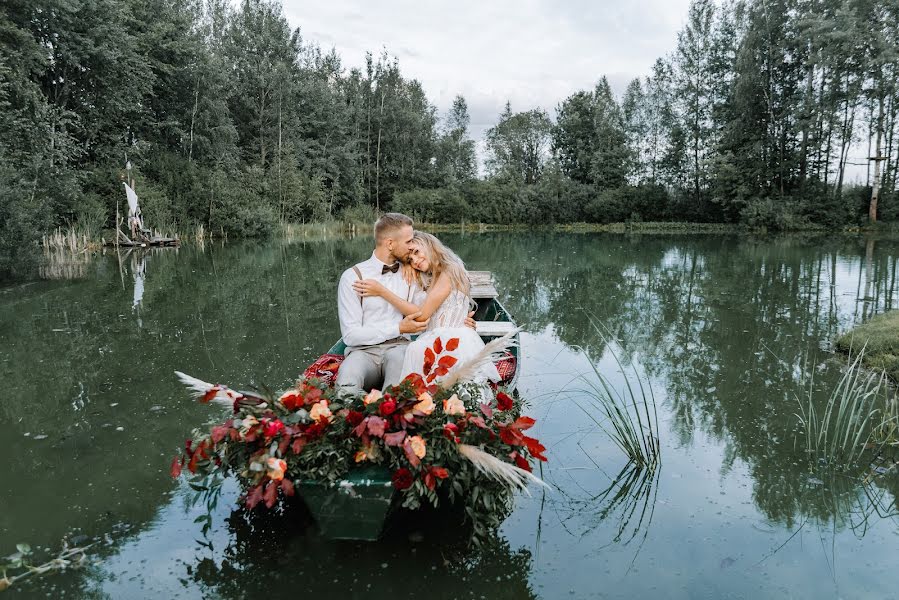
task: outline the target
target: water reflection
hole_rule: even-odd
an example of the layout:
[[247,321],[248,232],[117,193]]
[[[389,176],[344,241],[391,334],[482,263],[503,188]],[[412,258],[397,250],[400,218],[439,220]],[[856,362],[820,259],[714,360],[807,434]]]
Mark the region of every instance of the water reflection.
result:
[[[609,596],[646,593],[638,572],[656,564],[679,565],[684,513],[695,513],[697,537],[716,538],[733,526],[718,516],[722,502],[747,488],[744,536],[754,535],[752,565],[807,524],[865,537],[885,518],[894,532],[899,475],[889,459],[836,476],[817,470],[805,455],[795,413],[811,372],[820,393],[839,379],[841,362],[828,360],[831,339],[851,324],[896,306],[898,242],[894,239],[705,237],[545,234],[441,235],[474,269],[493,270],[506,305],[526,329],[522,385],[552,449],[546,477],[559,491],[544,498],[521,499],[492,555],[440,554],[443,543],[411,545],[404,541],[373,548],[314,546],[308,534],[288,528],[275,548],[267,549],[264,538],[230,524],[216,547],[232,547],[209,563],[193,560],[187,588],[201,584],[211,595],[240,596],[274,578],[275,586],[297,585],[286,573],[299,560],[307,579],[314,579],[315,556],[333,557],[361,596],[369,583],[383,591],[407,589],[380,568],[379,551],[419,575],[435,567],[441,583],[456,594],[522,597],[591,594],[590,580],[572,571],[597,552],[614,564],[616,548],[624,547],[619,586],[608,588]],[[191,428],[212,418],[214,409],[189,402],[170,373],[178,368],[206,379],[283,387],[339,336],[333,294],[340,271],[370,254],[369,240],[324,238],[279,244],[210,244],[148,255],[102,256],[83,266],[76,281],[43,281],[0,290],[0,375],[3,379],[0,484],[0,554],[20,540],[50,547],[75,528],[92,538],[126,525],[109,550],[116,555],[150,554],[160,518],[180,521],[176,545],[199,534],[166,473],[168,460]],[[624,459],[605,437],[596,435],[557,394],[584,367],[578,346],[610,370],[606,345],[587,324],[586,313],[594,315],[612,332],[619,358],[646,371],[659,393],[664,468],[649,478],[622,470]],[[712,569],[700,577],[712,587],[686,587],[687,593],[718,595],[748,590],[719,568],[731,554],[711,543],[704,544]],[[817,565],[803,562],[796,572],[807,579],[821,580]],[[466,586],[458,582],[505,577],[503,586]],[[314,590],[332,594],[339,588],[320,577]],[[880,550],[899,549],[891,537],[879,537]],[[858,560],[878,565],[878,557],[860,550]],[[838,533],[836,547],[856,548]],[[189,540],[177,560],[195,553]]]

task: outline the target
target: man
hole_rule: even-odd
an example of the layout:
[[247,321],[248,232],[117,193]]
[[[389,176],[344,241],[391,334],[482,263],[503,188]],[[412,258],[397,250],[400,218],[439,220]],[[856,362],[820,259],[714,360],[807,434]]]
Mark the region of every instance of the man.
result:
[[420,333],[426,329],[428,321],[415,321],[420,312],[405,317],[387,301],[379,297],[360,298],[351,285],[358,279],[375,279],[397,295],[410,301],[421,291],[416,283],[409,283],[404,279],[401,264],[407,260],[414,231],[412,219],[400,213],[386,213],[375,223],[374,232],[376,246],[371,258],[348,269],[341,276],[338,287],[338,314],[343,340],[347,346],[345,359],[338,372],[337,385],[356,391],[395,385],[402,380],[401,370],[409,335]]

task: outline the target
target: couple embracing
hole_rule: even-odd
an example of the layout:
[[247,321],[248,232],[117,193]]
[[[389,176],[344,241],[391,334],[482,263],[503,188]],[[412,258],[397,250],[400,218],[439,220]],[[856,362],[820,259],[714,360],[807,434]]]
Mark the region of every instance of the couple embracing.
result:
[[[399,383],[410,373],[423,375],[425,350],[437,338],[459,338],[460,344],[452,354],[458,359],[457,366],[483,349],[485,344],[476,333],[470,311],[472,306],[468,274],[461,259],[432,234],[414,231],[412,218],[399,213],[386,213],[374,225],[375,246],[371,258],[348,269],[342,274],[338,287],[338,313],[342,337],[347,347],[345,359],[338,372],[337,385],[357,391],[386,388]],[[488,363],[478,373],[480,379],[497,381],[499,377],[494,364]]]

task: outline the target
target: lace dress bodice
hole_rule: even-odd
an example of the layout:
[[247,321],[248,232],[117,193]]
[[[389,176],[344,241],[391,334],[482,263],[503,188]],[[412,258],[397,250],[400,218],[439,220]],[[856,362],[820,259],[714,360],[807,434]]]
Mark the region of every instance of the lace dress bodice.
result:
[[468,296],[457,290],[452,290],[449,295],[433,314],[428,324],[427,330],[433,330],[442,327],[464,327],[464,322],[469,310],[470,302]]

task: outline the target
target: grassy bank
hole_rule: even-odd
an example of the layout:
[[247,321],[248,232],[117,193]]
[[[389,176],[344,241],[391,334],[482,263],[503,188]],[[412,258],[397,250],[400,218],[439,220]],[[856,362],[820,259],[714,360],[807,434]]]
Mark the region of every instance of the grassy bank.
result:
[[844,353],[858,353],[864,346],[864,365],[872,369],[886,371],[887,375],[895,382],[899,382],[899,310],[895,310],[873,317],[867,322],[847,332],[838,338],[836,342],[837,350]]

